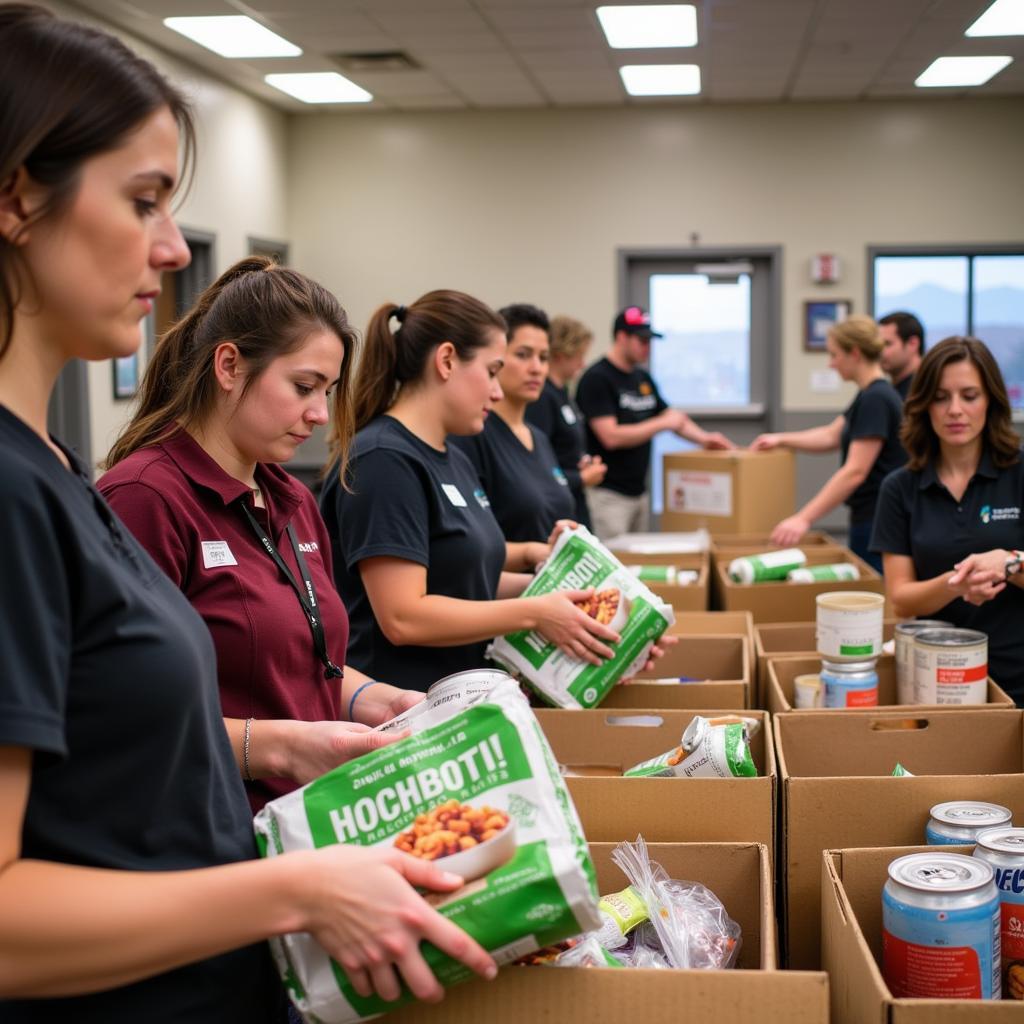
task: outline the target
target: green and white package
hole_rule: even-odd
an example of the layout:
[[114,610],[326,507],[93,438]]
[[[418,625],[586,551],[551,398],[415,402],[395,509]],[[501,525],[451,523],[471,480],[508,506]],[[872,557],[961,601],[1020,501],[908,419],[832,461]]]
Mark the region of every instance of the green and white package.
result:
[[633,675],[646,663],[651,647],[674,621],[674,611],[605,548],[584,526],[562,531],[545,563],[522,595],[533,596],[555,591],[595,588],[587,612],[620,634],[620,643],[611,645],[615,656],[596,666],[564,652],[536,631],[522,631],[495,639],[487,650],[487,656],[523,679],[544,701],[561,708],[590,708],[598,705],[620,679]]
[[693,777],[712,778],[753,777],[758,774],[750,751],[749,736],[760,726],[756,720],[735,716],[717,720],[694,716],[681,737],[681,746],[633,766],[622,774],[627,777]]
[[[537,949],[600,926],[594,870],[577,814],[540,726],[515,681],[506,676],[471,706],[439,706],[410,717],[405,725],[414,731],[408,738],[344,764],[298,790],[268,803],[254,820],[259,851],[266,857],[343,842],[388,849],[441,804],[499,813],[508,820],[496,835],[473,848],[434,860],[438,867],[463,876],[468,884],[454,893],[431,897],[431,903],[485,947],[502,965]],[[392,1010],[402,1003],[357,995],[343,971],[307,933],[295,933],[271,940],[271,948],[292,1000],[310,1024],[349,1024]],[[428,943],[423,945],[425,958],[445,988],[468,979],[472,973]]]

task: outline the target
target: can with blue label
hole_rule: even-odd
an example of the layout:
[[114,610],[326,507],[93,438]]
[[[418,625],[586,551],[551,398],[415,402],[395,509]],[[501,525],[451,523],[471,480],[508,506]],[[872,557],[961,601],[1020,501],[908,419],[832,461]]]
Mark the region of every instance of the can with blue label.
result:
[[999,895],[1001,915],[1001,956],[1003,993],[1007,998],[1024,1001],[1024,828],[999,827],[984,830],[978,834],[974,856],[989,863],[993,868],[996,887]]
[[834,662],[822,659],[820,677],[824,695],[824,708],[848,708],[873,707],[878,705],[878,691],[879,683],[875,659],[853,662]]
[[883,976],[895,998],[1000,999],[1001,995],[1000,942],[1000,902],[991,865],[975,857],[938,852],[900,856],[889,865],[887,881],[883,890]]
[[1012,824],[1012,813],[1008,808],[988,802],[959,800],[940,803],[930,809],[930,818],[924,831],[927,845],[970,845],[975,843],[978,834],[983,830]]

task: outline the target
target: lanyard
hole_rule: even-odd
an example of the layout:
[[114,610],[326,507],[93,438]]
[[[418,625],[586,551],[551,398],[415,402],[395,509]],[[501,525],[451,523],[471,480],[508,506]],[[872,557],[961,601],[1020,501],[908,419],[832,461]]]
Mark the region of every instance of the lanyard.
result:
[[318,607],[313,583],[305,560],[290,523],[286,528],[301,575],[303,586],[301,587],[265,529],[260,524],[244,500],[241,507],[260,543],[270,556],[294,591],[308,622],[317,656],[324,666],[324,679],[343,677],[343,670],[333,663],[328,654],[323,626],[317,611]]

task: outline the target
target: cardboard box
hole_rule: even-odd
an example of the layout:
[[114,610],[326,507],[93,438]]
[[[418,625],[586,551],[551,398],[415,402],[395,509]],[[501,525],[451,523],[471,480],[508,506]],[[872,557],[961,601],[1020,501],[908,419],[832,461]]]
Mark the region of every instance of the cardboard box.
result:
[[884,594],[884,580],[874,569],[847,548],[818,545],[806,549],[807,565],[816,565],[848,562],[857,566],[860,576],[857,580],[805,583],[782,581],[751,584],[739,584],[732,581],[727,570],[733,558],[758,553],[766,549],[723,548],[712,554],[712,602],[724,610],[749,610],[756,624],[766,622],[803,622],[816,620],[816,595],[832,591],[865,591]]
[[[691,636],[681,638],[679,643],[666,649],[664,656],[657,661],[652,671],[638,674],[634,683],[614,687],[602,704],[602,708],[686,709],[719,708],[749,708],[751,695],[751,664],[746,636]],[[672,683],[643,682],[650,679],[666,679],[681,676],[696,681]]]
[[709,603],[710,558],[708,552],[692,553],[679,553],[639,554],[614,549],[611,553],[625,565],[669,565],[680,569],[696,571],[699,575],[696,582],[682,585],[654,583],[645,581],[646,585],[663,600],[670,604],[674,610],[695,611],[706,611]]
[[[1020,1002],[931,999],[896,999],[886,984],[881,971],[882,895],[889,863],[900,855],[935,850],[935,847],[910,846],[893,848],[846,849],[825,852],[822,863],[822,961],[830,977],[831,1019],[846,1024],[994,1024],[1020,1024],[1024,1009]],[[968,847],[943,847],[952,852],[968,853]]]
[[759,773],[758,778],[622,778],[622,771],[678,745],[683,732],[696,713],[708,717],[737,712],[727,709],[701,711],[665,710],[644,713],[602,708],[590,710],[537,709],[536,714],[560,764],[589,774],[566,779],[587,836],[593,842],[616,842],[642,834],[649,842],[761,842],[774,853],[776,767],[767,713],[751,710],[743,714],[761,721],[762,727],[751,741],[751,752]]
[[[494,982],[472,981],[451,990],[439,1007],[420,1004],[387,1017],[396,1024],[517,1024],[530,1021],[570,1024],[579,1020],[594,1024],[623,1024],[639,1016],[652,1023],[684,1016],[698,1020],[727,1020],[744,1024],[828,1024],[828,978],[823,972],[783,972],[776,969],[771,875],[766,848],[758,844],[650,844],[649,852],[674,878],[698,881],[714,891],[743,932],[738,968],[724,971],[542,968],[507,967]],[[610,858],[616,844],[590,843],[601,893],[621,890],[628,882]]]
[[[1018,820],[1024,816],[1024,712],[1014,709],[980,709],[931,712],[910,709],[859,713],[812,712],[784,714],[772,719],[780,783],[780,875],[784,878],[785,946],[788,966],[800,969],[817,968],[820,958],[820,902],[821,854],[826,849],[912,845],[922,842],[931,806],[953,799],[978,799],[1007,806]],[[890,775],[897,761],[916,777],[895,778]]]
[[[767,708],[773,715],[788,712],[807,714],[807,709],[796,710],[793,706],[795,677],[802,674],[819,672],[821,665],[820,655],[805,656],[769,657],[765,690]],[[896,707],[909,710],[944,711],[954,710],[954,705],[898,705],[897,698],[896,664],[893,655],[884,655],[878,659],[876,667],[879,678],[878,702],[880,707]],[[989,677],[987,705],[956,706],[955,710],[966,711],[989,707],[1015,708],[1014,701]],[[874,708],[844,710],[840,713],[873,713]]]
[[[770,532],[754,533],[723,534],[717,535],[711,541],[711,552],[723,547],[740,547],[755,548],[759,550],[768,550],[776,547],[771,538]],[[800,541],[799,547],[816,546],[837,546],[841,542],[824,531],[809,530]]]
[[794,454],[788,451],[752,452],[748,450],[713,451],[696,450],[666,454],[663,461],[664,507],[660,522],[662,530],[690,530],[705,526],[713,535],[770,532],[779,521],[793,514],[796,508],[796,479]]

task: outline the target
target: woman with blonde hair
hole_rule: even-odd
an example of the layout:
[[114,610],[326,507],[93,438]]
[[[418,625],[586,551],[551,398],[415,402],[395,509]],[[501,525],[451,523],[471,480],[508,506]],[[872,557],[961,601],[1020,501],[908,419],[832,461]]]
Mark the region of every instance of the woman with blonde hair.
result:
[[830,358],[829,365],[844,380],[857,384],[858,393],[846,410],[827,425],[800,431],[762,434],[750,446],[754,451],[780,448],[819,453],[841,450],[841,465],[823,487],[794,515],[780,522],[772,532],[772,542],[784,547],[798,543],[814,522],[844,502],[850,509],[849,548],[879,571],[883,568],[879,556],[868,549],[881,480],[905,463],[906,455],[899,438],[902,409],[898,394],[886,379],[879,360],[885,345],[875,321],[866,315],[854,315],[835,325],[828,333],[826,344]]

